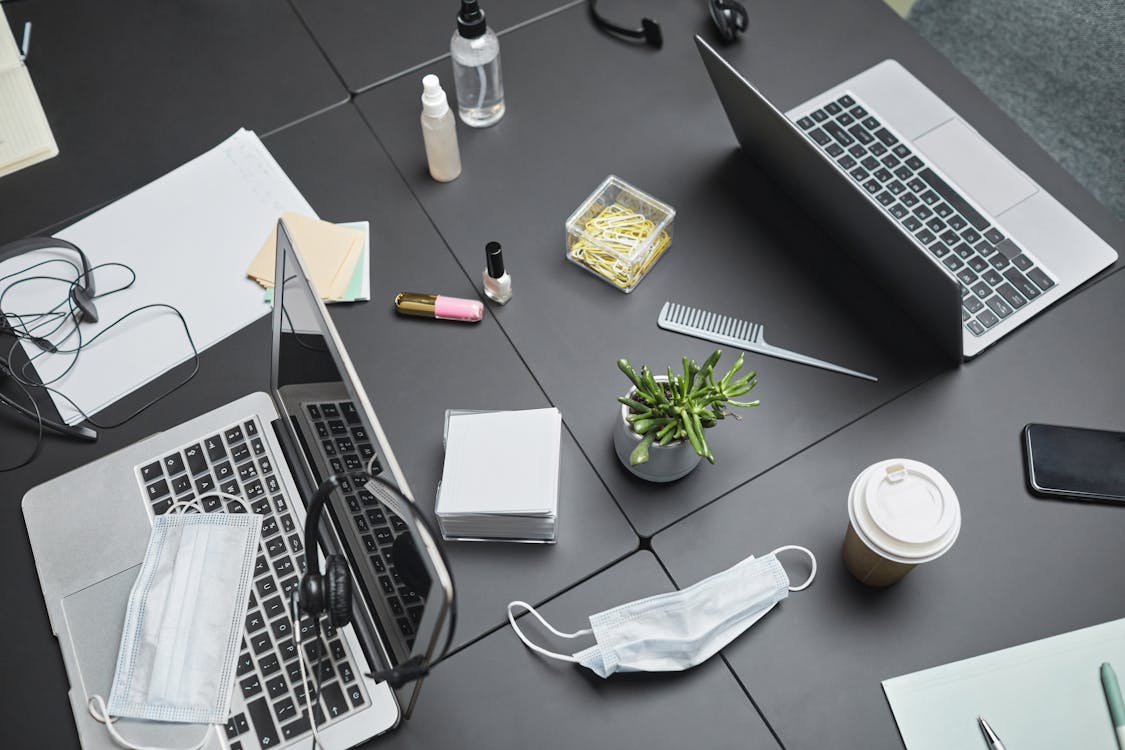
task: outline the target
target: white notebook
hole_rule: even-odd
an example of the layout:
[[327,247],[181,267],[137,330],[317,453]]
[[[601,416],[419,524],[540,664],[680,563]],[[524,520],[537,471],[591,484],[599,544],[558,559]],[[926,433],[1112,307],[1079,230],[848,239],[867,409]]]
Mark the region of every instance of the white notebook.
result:
[[4,12],[0,8],[0,177],[57,155],[58,149],[46,117],[28,71],[20,58],[19,50]]
[[446,455],[436,509],[443,536],[452,539],[491,539],[515,541],[554,541],[556,537],[561,431],[561,414],[554,408],[532,410],[465,413],[451,412],[447,418]]

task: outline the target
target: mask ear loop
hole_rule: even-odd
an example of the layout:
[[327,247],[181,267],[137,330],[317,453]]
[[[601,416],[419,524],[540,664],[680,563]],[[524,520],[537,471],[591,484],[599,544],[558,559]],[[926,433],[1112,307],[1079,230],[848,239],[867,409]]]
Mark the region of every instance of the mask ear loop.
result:
[[529,641],[517,624],[513,612],[513,607],[521,607],[532,615],[546,628],[556,636],[569,639],[591,634],[592,629],[584,629],[569,633],[561,632],[552,626],[528,603],[521,601],[512,601],[507,606],[507,616],[512,628],[523,643],[530,649],[544,656],[558,660],[576,663],[577,659],[573,656],[549,651]]
[[799,586],[789,586],[788,590],[791,592],[797,592],[805,590],[814,581],[817,571],[817,562],[813,553],[808,549],[804,547],[796,545],[786,545],[776,549],[769,554],[775,555],[779,552],[790,550],[795,550],[805,553],[809,558],[811,562],[811,571],[806,581]]
[[[101,695],[94,694],[88,701],[88,709],[92,717],[100,723],[104,724],[110,735],[119,746],[133,750],[166,750],[168,749],[133,744],[118,733],[114,725],[118,717],[109,716],[104,700]],[[186,750],[200,750],[208,741],[215,726],[209,724],[201,740]]]

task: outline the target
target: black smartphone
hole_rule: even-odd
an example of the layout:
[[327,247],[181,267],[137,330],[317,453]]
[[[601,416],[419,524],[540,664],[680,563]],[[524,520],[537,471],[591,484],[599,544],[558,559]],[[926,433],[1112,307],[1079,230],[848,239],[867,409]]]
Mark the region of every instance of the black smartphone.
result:
[[1048,497],[1059,497],[1083,500],[1097,500],[1125,503],[1125,432],[1120,432],[1032,423],[1025,426],[1023,431],[1028,485],[1034,493]]

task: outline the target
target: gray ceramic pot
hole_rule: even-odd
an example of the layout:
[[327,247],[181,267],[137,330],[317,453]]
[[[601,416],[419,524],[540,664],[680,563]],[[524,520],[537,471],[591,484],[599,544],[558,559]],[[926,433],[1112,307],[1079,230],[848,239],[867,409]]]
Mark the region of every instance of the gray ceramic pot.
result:
[[[698,465],[702,457],[698,455],[687,440],[675,441],[665,446],[654,445],[649,449],[649,461],[635,466],[630,464],[630,454],[643,438],[633,431],[626,419],[630,408],[622,403],[614,432],[614,445],[618,458],[627,469],[640,478],[654,482],[670,482],[686,476]],[[667,376],[656,376],[657,382],[667,382]],[[630,398],[636,393],[634,389],[629,392]]]

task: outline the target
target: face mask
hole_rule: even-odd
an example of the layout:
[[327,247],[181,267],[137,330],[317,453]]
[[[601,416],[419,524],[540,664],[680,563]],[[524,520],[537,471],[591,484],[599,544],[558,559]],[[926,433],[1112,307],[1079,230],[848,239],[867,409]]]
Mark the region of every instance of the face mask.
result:
[[[91,711],[118,739],[109,717],[126,717],[167,722],[222,724],[228,717],[239,644],[247,609],[253,568],[260,538],[262,518],[256,514],[186,513],[157,516],[141,569],[131,592],[108,708],[97,695],[92,700]],[[97,713],[93,701],[101,704]]]
[[[816,574],[816,559],[807,548],[786,545],[761,558],[749,557],[736,565],[684,589],[638,600],[589,616],[590,628],[568,633],[558,631],[549,624],[528,604],[518,601],[508,604],[508,619],[517,635],[529,649],[548,657],[580,664],[604,678],[615,672],[650,671],[681,671],[702,663],[728,644],[761,618],[791,591],[802,591],[810,585]],[[572,638],[593,634],[596,644],[571,655],[554,653],[530,642],[518,627],[513,612],[516,607],[526,609],[557,637]],[[790,549],[804,552],[812,560],[812,569],[807,580],[800,586],[790,586],[788,577],[775,554]]]

